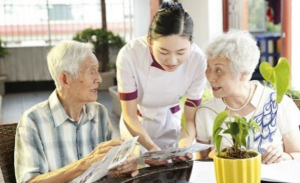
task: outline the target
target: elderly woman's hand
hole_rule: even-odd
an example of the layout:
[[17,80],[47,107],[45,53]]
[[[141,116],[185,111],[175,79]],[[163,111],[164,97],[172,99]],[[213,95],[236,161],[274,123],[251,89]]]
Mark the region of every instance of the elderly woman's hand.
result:
[[132,177],[136,176],[137,174],[138,176],[139,171],[137,169],[137,159],[135,155],[130,155],[119,167],[113,170],[112,171],[117,174],[119,174],[126,173],[131,174]]
[[262,156],[262,163],[267,164],[273,163],[277,163],[283,160],[284,160],[284,156],[285,154],[281,149],[276,146],[272,145],[270,145],[265,151]]

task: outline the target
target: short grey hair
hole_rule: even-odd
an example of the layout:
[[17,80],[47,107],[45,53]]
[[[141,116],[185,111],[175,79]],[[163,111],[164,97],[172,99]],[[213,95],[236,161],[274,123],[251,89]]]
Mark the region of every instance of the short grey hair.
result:
[[75,41],[62,41],[52,48],[48,54],[47,57],[48,68],[52,78],[54,81],[57,89],[59,90],[61,89],[61,85],[59,82],[59,75],[63,72],[67,72],[72,75],[74,79],[78,77],[78,72],[80,65],[86,58],[92,54],[93,54],[94,48],[92,44],[90,43],[83,43]]
[[239,77],[243,74],[248,74],[249,81],[259,61],[260,55],[260,51],[257,45],[254,37],[247,31],[241,30],[232,29],[225,33],[219,36],[206,46],[206,55],[208,60],[213,60],[220,56],[221,57],[230,60],[230,68],[232,73],[235,77]]

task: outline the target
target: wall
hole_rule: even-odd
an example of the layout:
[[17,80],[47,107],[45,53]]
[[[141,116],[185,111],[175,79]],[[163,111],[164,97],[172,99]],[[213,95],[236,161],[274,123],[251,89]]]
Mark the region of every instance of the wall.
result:
[[146,35],[148,33],[148,29],[150,24],[150,13],[151,15],[150,9],[151,11],[150,4],[150,0],[134,0],[134,16],[133,21],[134,19],[133,28],[133,38]]
[[179,2],[183,5],[184,9],[188,12],[193,19],[194,23],[194,32],[195,38],[194,40],[197,45],[202,48],[206,44],[208,40],[216,36],[221,34],[223,30],[222,9],[222,0],[187,0],[189,1],[180,0]]
[[6,82],[19,81],[39,81],[52,80],[49,72],[47,66],[46,56],[50,48],[48,47],[17,47],[13,48],[9,48],[10,55],[6,56],[2,64],[1,70],[2,74],[6,74],[7,78]]
[[291,55],[292,65],[292,87],[298,90],[300,90],[300,84],[299,80],[300,76],[300,56],[299,52],[300,44],[300,23],[299,19],[300,15],[300,1],[298,0],[292,0],[292,9],[291,11],[292,15],[291,25],[292,31],[291,29],[292,35]]
[[[20,82],[27,81],[53,81],[48,70],[47,62],[46,58],[49,51],[51,47],[46,47],[40,46],[42,47],[19,47],[7,48],[10,54],[3,59],[0,60],[0,75],[6,74],[7,77],[5,82],[9,82],[20,81]],[[116,60],[118,50],[110,49],[110,63],[114,63]]]
[[[186,1],[182,0],[180,2],[193,19],[195,28],[194,31],[195,38],[194,40],[196,44],[202,48],[205,43],[211,38],[222,33],[223,28],[222,19],[222,0],[190,0]],[[152,17],[150,17],[150,0],[134,0],[134,37],[145,35],[148,33],[148,29]]]

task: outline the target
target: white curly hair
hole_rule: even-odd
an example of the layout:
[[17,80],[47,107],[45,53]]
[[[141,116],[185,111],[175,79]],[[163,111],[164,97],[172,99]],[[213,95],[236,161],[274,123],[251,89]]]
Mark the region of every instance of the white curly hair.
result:
[[259,61],[260,55],[260,51],[257,45],[254,37],[247,31],[234,29],[230,29],[229,31],[219,36],[207,45],[205,50],[207,59],[210,60],[216,59],[218,57],[227,58],[230,62],[230,68],[232,73],[235,77],[239,77],[244,74],[248,75],[247,79],[250,80],[253,73]]
[[73,78],[77,78],[78,76],[78,72],[80,65],[86,58],[92,54],[93,54],[94,48],[92,44],[90,43],[83,43],[75,41],[62,41],[52,48],[48,54],[47,57],[48,68],[52,78],[54,81],[57,89],[59,90],[61,89],[61,85],[59,82],[59,75],[63,72],[67,72],[73,76]]

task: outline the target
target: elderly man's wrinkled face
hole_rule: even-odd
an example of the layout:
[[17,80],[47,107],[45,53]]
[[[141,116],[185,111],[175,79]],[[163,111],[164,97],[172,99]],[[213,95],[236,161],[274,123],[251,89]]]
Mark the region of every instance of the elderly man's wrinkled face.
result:
[[212,88],[213,94],[216,98],[221,98],[229,96],[234,95],[234,93],[238,91],[238,89],[239,79],[232,74],[230,67],[230,61],[221,57],[219,57],[213,60],[208,60],[208,63],[207,68],[205,73],[208,80]]
[[98,86],[102,81],[102,79],[98,71],[99,69],[99,65],[97,60],[95,56],[91,54],[80,66],[78,72],[78,77],[73,79],[71,85],[70,83],[70,88],[69,92],[72,97],[73,99],[74,97],[75,102],[82,103],[86,103],[93,102],[97,100],[97,92]]

